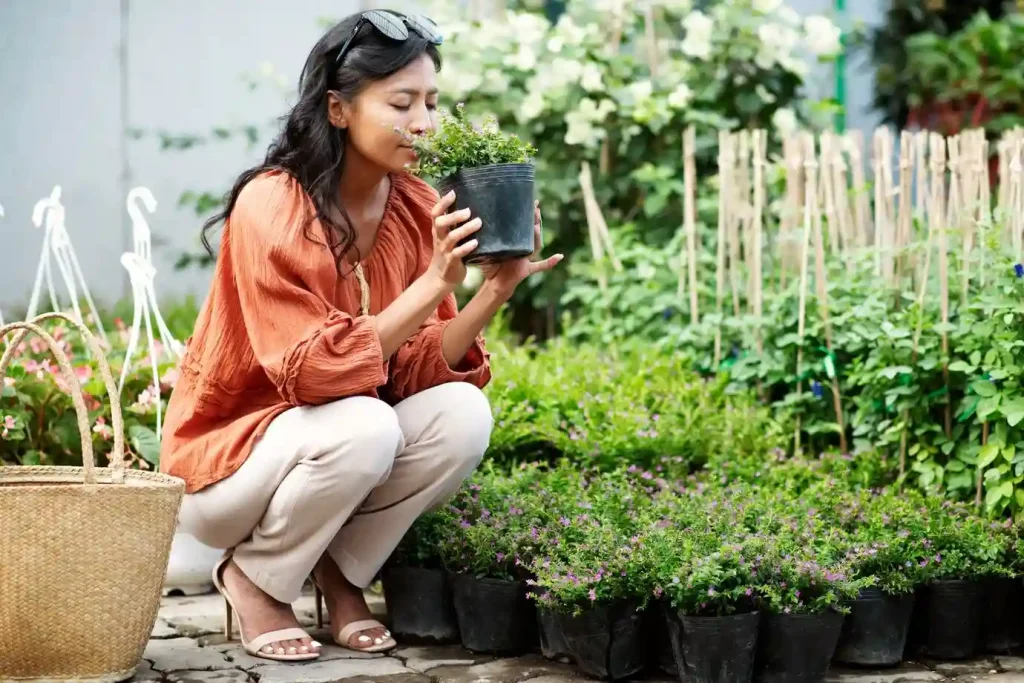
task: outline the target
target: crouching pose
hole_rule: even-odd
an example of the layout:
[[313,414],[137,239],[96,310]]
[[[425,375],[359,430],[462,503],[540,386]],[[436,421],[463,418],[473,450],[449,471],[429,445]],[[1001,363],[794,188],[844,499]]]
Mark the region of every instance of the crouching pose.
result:
[[[458,312],[452,291],[466,276],[463,258],[477,246],[472,237],[481,222],[464,212],[449,212],[454,196],[439,197],[428,185],[404,171],[416,158],[406,136],[421,134],[435,126],[439,35],[430,20],[374,10],[349,17],[328,31],[310,53],[300,78],[299,98],[262,164],[242,174],[229,194],[225,210],[204,226],[204,238],[223,221],[213,284],[181,363],[181,379],[168,404],[161,469],[187,482],[180,518],[182,530],[226,552],[213,577],[227,604],[227,636],[234,616],[247,652],[279,661],[316,659],[321,647],[300,626],[290,606],[310,575],[325,597],[334,639],[342,646],[367,653],[396,647],[390,633],[370,615],[362,593],[417,517],[453,494],[482,458],[490,439],[491,411],[482,391],[491,374],[481,331],[527,276],[554,267],[561,258],[520,259],[484,268],[484,281],[474,298]],[[535,234],[539,245],[540,213],[537,209]]]

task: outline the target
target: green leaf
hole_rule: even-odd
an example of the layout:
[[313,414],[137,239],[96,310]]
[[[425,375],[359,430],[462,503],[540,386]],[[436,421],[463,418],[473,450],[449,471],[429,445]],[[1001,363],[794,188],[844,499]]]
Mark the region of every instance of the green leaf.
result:
[[128,431],[130,442],[134,451],[154,467],[159,465],[160,451],[160,442],[155,433],[146,426],[138,424],[132,424]]
[[949,365],[949,370],[953,372],[960,372],[966,374],[972,374],[976,369],[976,367],[961,360],[957,360]]
[[1017,398],[1003,401],[1000,409],[1002,413],[1006,418],[1007,422],[1010,427],[1014,427],[1024,420],[1024,398]]
[[979,396],[985,398],[994,396],[997,392],[995,385],[991,382],[984,380],[981,380],[971,383],[970,387],[973,392]]
[[999,410],[1000,396],[998,395],[993,395],[993,396],[981,399],[977,407],[977,418],[983,421],[986,421]]
[[913,371],[909,366],[893,366],[882,369],[879,374],[888,379],[894,379],[899,374],[909,374]]
[[978,464],[978,468],[984,468],[994,462],[1000,453],[1000,449],[997,445],[989,443],[981,447],[979,454]]

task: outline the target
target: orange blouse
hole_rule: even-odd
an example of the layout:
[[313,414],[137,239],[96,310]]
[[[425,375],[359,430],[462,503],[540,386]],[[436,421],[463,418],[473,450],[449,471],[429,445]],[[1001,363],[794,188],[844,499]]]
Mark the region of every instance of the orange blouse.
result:
[[312,209],[307,193],[285,172],[267,172],[247,183],[224,227],[212,285],[180,365],[181,376],[167,407],[161,453],[161,471],[183,479],[190,494],[231,475],[246,459],[256,441],[275,417],[293,406],[321,404],[356,395],[374,396],[392,404],[439,384],[461,380],[483,388],[490,379],[489,356],[482,338],[478,338],[458,367],[451,369],[442,355],[441,338],[446,325],[458,313],[455,298],[450,294],[412,337],[390,358],[384,359],[374,317],[426,270],[432,256],[431,211],[438,195],[428,184],[406,173],[391,175],[391,187],[374,247],[362,264],[371,297],[368,315],[360,315],[360,289],[355,275],[340,276],[317,222],[304,229],[306,212]]

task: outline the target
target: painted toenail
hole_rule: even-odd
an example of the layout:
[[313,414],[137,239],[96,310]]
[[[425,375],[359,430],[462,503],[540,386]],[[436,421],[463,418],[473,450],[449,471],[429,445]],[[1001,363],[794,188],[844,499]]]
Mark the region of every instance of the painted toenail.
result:
[[374,644],[377,645],[378,645],[382,644],[383,640],[379,637],[374,640]]
[[294,647],[289,647],[287,653],[287,654],[292,655],[296,654],[297,652],[296,648]]
[[263,652],[267,654],[273,654],[273,647],[268,645],[263,648]]
[[360,642],[370,642],[371,638],[368,636],[364,635],[360,635],[358,638],[359,643]]
[[300,652],[304,654],[309,652],[309,648],[307,646],[303,646],[300,648]]
[[317,641],[312,641],[311,644],[312,647],[316,648],[320,648],[323,646]]

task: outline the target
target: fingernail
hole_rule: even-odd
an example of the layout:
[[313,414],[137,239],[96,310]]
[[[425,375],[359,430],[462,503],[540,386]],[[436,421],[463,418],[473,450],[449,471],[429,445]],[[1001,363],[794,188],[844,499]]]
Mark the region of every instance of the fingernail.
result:
[[455,196],[454,190],[450,190],[445,196],[445,198],[451,198]]
[[312,647],[316,648],[320,648],[323,646],[317,641],[312,641],[311,644]]

